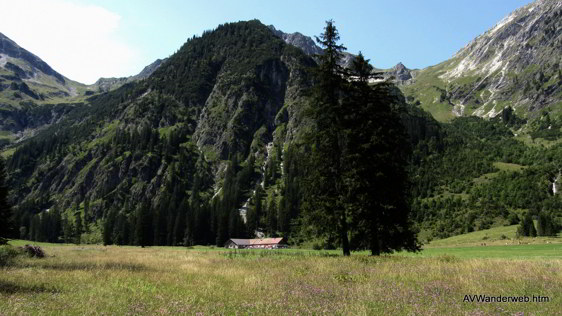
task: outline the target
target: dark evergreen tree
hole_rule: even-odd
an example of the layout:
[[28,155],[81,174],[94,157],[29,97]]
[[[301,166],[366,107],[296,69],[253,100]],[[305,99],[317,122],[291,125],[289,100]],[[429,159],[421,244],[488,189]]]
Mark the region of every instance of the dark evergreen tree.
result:
[[154,238],[153,245],[166,245],[168,239],[167,234],[170,230],[167,229],[167,216],[169,211],[169,207],[167,201],[161,201],[160,205],[155,211],[153,216]]
[[537,232],[534,224],[532,216],[530,212],[527,212],[524,217],[520,224],[517,231],[517,235],[520,236],[536,237],[537,236]]
[[302,198],[301,193],[300,180],[302,171],[299,164],[299,155],[295,146],[290,145],[284,155],[283,171],[284,177],[284,182],[282,200],[280,204],[279,229],[284,235],[286,238],[291,232],[291,220],[298,218],[301,205],[301,200]]
[[149,203],[147,201],[143,201],[137,208],[136,212],[136,216],[135,237],[136,245],[143,247],[152,245],[153,235],[152,216]]
[[[401,123],[399,103],[393,95],[392,86],[385,83],[380,83],[372,87],[367,84],[366,71],[359,70],[355,75],[361,79],[350,83],[349,89],[344,100],[350,110],[346,116],[347,132],[346,154],[344,158],[346,168],[344,176],[346,185],[346,196],[347,206],[351,211],[351,220],[355,234],[354,247],[366,247],[371,250],[372,255],[404,249],[414,251],[419,249],[410,213],[408,175],[406,169],[410,152],[410,143],[405,130]],[[355,60],[354,64],[361,65],[368,63],[360,54]]]
[[130,231],[131,223],[129,223],[127,216],[122,212],[118,212],[118,213],[113,234],[113,242],[118,245],[125,245],[130,243]]
[[81,236],[84,231],[82,217],[80,212],[76,212],[75,215],[74,235],[74,240],[72,241],[76,244],[80,244],[81,242]]
[[31,240],[36,241],[40,241],[41,239],[41,218],[39,214],[36,214],[31,217],[30,230],[30,234]]
[[550,214],[545,211],[541,211],[538,216],[537,231],[537,235],[540,236],[556,236],[557,232],[556,224],[551,214]]
[[343,158],[345,147],[344,125],[342,119],[345,113],[341,100],[346,82],[342,68],[339,64],[346,47],[338,44],[339,34],[332,20],[326,22],[323,35],[315,39],[322,46],[324,53],[318,56],[319,66],[316,75],[317,82],[314,90],[312,103],[308,115],[315,121],[316,126],[313,132],[309,134],[309,142],[312,146],[307,177],[307,200],[305,205],[308,222],[314,223],[318,234],[327,235],[333,235],[335,231],[345,256],[350,255],[350,249],[348,233],[348,213],[341,195],[344,191],[343,172]]
[[309,137],[312,148],[308,164],[304,205],[305,213],[303,219],[319,233],[325,236],[327,243],[337,242],[341,245],[344,255],[349,255],[351,248],[369,248],[373,255],[404,249],[415,251],[419,248],[409,215],[407,166],[409,150],[409,140],[400,119],[400,108],[391,84],[385,83],[369,86],[368,79],[379,76],[360,53],[353,61],[351,71],[342,70],[338,63],[344,47],[337,44],[338,33],[332,21],[328,21],[324,33],[318,41],[324,48],[324,55],[319,57],[320,63],[309,116],[317,123]]
[[191,246],[195,245],[197,224],[197,220],[196,215],[197,215],[194,211],[190,206],[187,200],[182,203],[182,210],[185,215],[185,219],[184,224],[185,222],[184,246]]
[[102,238],[103,236],[103,244],[106,245],[110,245],[114,243],[114,236],[116,217],[116,211],[114,210],[110,210],[107,216],[104,220]]
[[6,237],[13,237],[14,229],[11,207],[8,201],[8,197],[9,191],[6,183],[7,179],[5,164],[4,159],[0,156],[0,244],[6,243]]
[[259,183],[255,189],[254,194],[251,200],[250,206],[248,207],[247,214],[247,220],[248,236],[253,237],[255,233],[260,227],[260,219],[262,215],[262,207],[263,189]]
[[[75,234],[74,231],[74,227],[71,222],[67,217],[64,217],[62,221],[62,226],[63,230],[64,240],[65,243],[69,243],[73,242]],[[33,224],[33,219],[32,221],[32,226]]]
[[267,231],[270,236],[276,236],[277,232],[278,216],[278,209],[277,205],[276,198],[275,196],[271,196],[269,200],[269,202],[267,206]]
[[85,222],[89,222],[92,215],[91,213],[90,215],[90,201],[89,197],[85,197],[84,202],[84,218]]
[[230,212],[220,207],[217,202],[216,206],[218,206],[215,211],[216,215],[216,246],[223,246],[225,242],[229,239],[229,232],[228,230],[229,226],[229,222]]

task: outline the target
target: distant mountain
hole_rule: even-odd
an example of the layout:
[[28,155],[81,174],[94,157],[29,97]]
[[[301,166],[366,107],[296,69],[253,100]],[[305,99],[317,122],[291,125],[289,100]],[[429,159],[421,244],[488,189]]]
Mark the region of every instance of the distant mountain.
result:
[[17,142],[36,134],[38,130],[58,121],[77,105],[84,104],[88,98],[96,94],[116,89],[124,84],[144,79],[150,76],[166,59],[159,59],[147,66],[137,75],[121,78],[100,78],[94,85],[85,85],[71,80],[56,71],[39,57],[23,48],[0,32],[0,132],[4,134],[0,138],[0,148],[13,142]]
[[71,109],[73,105],[59,105],[63,103],[79,102],[87,86],[68,79],[53,69],[48,64],[32,53],[23,48],[0,32],[0,130],[2,134],[0,141],[0,147],[12,141],[20,140],[34,134],[36,129],[56,121]]
[[475,115],[485,117],[495,117],[507,106],[513,107],[519,116],[534,117],[543,110],[556,112],[562,109],[562,66],[560,58],[562,54],[562,0],[538,0],[513,12],[499,22],[492,28],[469,43],[452,58],[440,64],[421,70],[411,86],[404,88],[405,94],[421,102],[421,106],[434,114],[438,119],[447,120],[455,116]]
[[288,44],[292,45],[299,48],[306,54],[310,56],[314,55],[318,55],[323,53],[322,49],[316,45],[315,41],[310,37],[302,34],[298,32],[292,33],[285,33],[280,30],[278,30],[272,25],[267,26],[273,31],[273,33],[282,39]]
[[4,105],[12,105],[17,107],[23,101],[29,100],[40,103],[43,102],[58,102],[60,98],[76,96],[83,90],[85,86],[68,79],[53,69],[46,63],[38,57],[20,46],[0,32],[0,102]]
[[94,91],[101,92],[105,92],[116,89],[126,83],[144,79],[149,77],[161,64],[167,60],[167,58],[162,59],[158,59],[144,68],[139,74],[133,76],[116,78],[101,78],[97,80],[94,84],[88,87],[92,94]]
[[[24,239],[50,240],[37,232],[42,230],[51,216],[60,218],[65,227],[53,240],[77,241],[73,227],[87,225],[81,236],[90,241],[123,244],[189,245],[198,244],[222,244],[228,236],[252,235],[256,232],[289,233],[300,211],[302,194],[307,192],[302,154],[314,146],[302,134],[314,127],[314,119],[305,115],[314,81],[310,72],[318,63],[301,48],[285,42],[290,41],[313,51],[312,39],[300,35],[284,36],[255,20],[222,25],[188,41],[165,61],[148,68],[136,77],[146,79],[108,82],[108,92],[94,93],[59,119],[39,129],[31,139],[10,145],[11,156],[7,160],[20,236]],[[452,60],[424,70],[410,70],[401,63],[385,71],[385,78],[393,77],[402,85],[380,84],[376,89],[389,89],[388,102],[399,113],[411,141],[412,158],[408,166],[411,182],[413,219],[419,224],[421,238],[429,240],[518,221],[518,215],[528,209],[538,214],[539,210],[560,210],[560,200],[549,187],[557,183],[562,164],[561,125],[546,115],[528,141],[552,139],[552,146],[528,146],[512,133],[524,122],[508,111],[493,119],[462,117],[449,124],[440,124],[421,108],[428,108],[438,119],[449,120],[461,95],[461,87],[490,78],[481,90],[492,90],[488,98],[500,97],[513,60],[498,58],[498,70],[487,73],[485,53],[478,59],[478,49],[469,45]],[[548,54],[531,51],[530,60],[549,62]],[[541,65],[523,67],[539,82]],[[467,66],[472,57],[478,67],[458,70],[462,60]],[[537,50],[550,49],[553,54],[557,44],[537,45]],[[551,98],[534,90],[523,95]],[[495,87],[494,81],[504,68],[506,73]],[[526,79],[526,71],[517,73],[518,80]],[[245,229],[244,220],[253,222],[251,229]],[[499,25],[494,36],[509,24]],[[556,77],[542,84],[548,88]],[[139,241],[139,233],[147,239]],[[409,93],[405,98],[400,89]]]
[[378,70],[384,73],[383,74],[384,79],[394,78],[394,82],[400,85],[407,84],[411,83],[411,81],[415,76],[417,71],[408,68],[400,62],[393,67],[389,69]]
[[[0,54],[2,54],[2,64],[2,68],[12,70],[20,79],[29,79],[35,76],[40,72],[41,72],[45,75],[54,77],[59,83],[64,84],[65,80],[63,76],[54,70],[47,64],[38,57],[22,48],[13,41],[0,32]],[[10,62],[10,59],[18,59],[26,63],[31,68],[26,71],[25,70]]]

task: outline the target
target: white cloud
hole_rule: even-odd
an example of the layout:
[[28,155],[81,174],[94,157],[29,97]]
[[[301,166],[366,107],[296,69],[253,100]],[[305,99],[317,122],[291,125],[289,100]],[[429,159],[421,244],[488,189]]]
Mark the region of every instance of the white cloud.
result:
[[121,17],[115,13],[98,6],[78,4],[63,0],[0,0],[0,32],[9,37],[21,46],[41,58],[57,71],[70,79],[89,84],[94,82],[100,77],[116,77],[133,75],[140,58],[140,53],[120,40],[117,34]]

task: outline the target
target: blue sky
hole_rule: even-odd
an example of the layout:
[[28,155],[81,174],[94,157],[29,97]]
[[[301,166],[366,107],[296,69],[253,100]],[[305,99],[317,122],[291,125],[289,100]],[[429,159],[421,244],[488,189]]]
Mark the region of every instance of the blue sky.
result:
[[320,34],[327,19],[334,19],[341,35],[341,41],[353,54],[361,50],[375,67],[388,68],[402,61],[408,68],[422,68],[436,64],[449,58],[472,39],[492,27],[510,12],[532,1],[529,0],[409,0],[335,1],[331,0],[315,1],[216,0],[212,1],[150,0],[0,0],[0,7],[7,13],[0,22],[0,31],[40,57],[65,76],[84,83],[92,83],[99,77],[126,76],[138,73],[142,68],[156,59],[170,56],[190,37],[201,34],[205,30],[214,29],[218,24],[256,18],[286,32],[299,32],[311,36]]

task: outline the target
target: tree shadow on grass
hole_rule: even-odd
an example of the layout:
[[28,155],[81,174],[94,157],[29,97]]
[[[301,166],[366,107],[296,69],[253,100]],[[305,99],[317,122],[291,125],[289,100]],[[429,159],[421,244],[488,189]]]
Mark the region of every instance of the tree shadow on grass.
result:
[[0,294],[5,294],[28,293],[41,293],[45,292],[54,293],[60,292],[54,288],[45,287],[44,285],[34,285],[30,286],[26,285],[21,285],[14,283],[8,281],[0,280]]
[[60,263],[46,262],[42,262],[40,263],[32,265],[33,267],[54,270],[61,271],[96,270],[123,270],[135,272],[139,272],[153,270],[153,269],[140,264],[132,263],[106,262],[102,263],[80,262],[64,262]]

